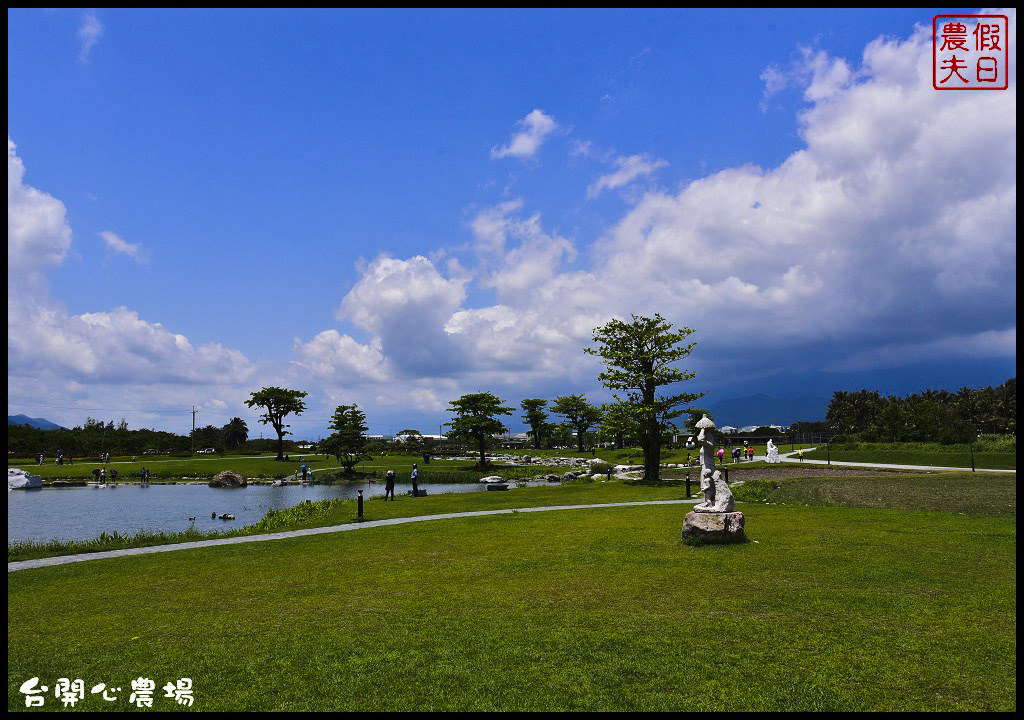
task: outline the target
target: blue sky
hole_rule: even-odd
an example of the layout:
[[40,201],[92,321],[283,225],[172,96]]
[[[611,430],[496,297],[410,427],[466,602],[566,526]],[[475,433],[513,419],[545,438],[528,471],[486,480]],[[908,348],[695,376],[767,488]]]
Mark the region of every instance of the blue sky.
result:
[[1015,13],[1010,12],[1010,90],[944,93],[931,88],[930,27],[937,10],[695,11],[154,11],[17,10],[8,11],[9,259],[9,411],[77,425],[88,415],[180,431],[196,422],[219,425],[238,414],[260,429],[243,401],[260,386],[281,385],[309,391],[309,410],[293,428],[315,437],[337,404],[359,403],[375,432],[437,428],[449,401],[466,392],[492,390],[517,407],[520,399],[579,392],[602,401],[595,363],[581,353],[593,327],[614,316],[657,312],[696,331],[692,386],[713,401],[757,392],[796,397],[865,386],[900,394],[928,387],[997,384],[1015,373]]

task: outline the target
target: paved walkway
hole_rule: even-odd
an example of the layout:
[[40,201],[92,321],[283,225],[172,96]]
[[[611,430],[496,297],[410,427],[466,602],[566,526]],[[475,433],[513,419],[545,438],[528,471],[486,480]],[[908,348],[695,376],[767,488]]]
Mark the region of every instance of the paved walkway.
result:
[[45,558],[8,563],[8,572],[34,568],[52,566],[103,559],[175,551],[196,548],[257,542],[355,530],[377,527],[435,520],[505,514],[600,508],[684,504],[697,504],[702,497],[682,500],[648,501],[506,509],[430,515],[388,519],[261,535],[225,538],[166,545]]
[[[925,466],[915,465],[856,462],[836,461],[804,459],[800,461],[798,455],[799,451],[785,453],[780,453],[780,458],[790,462],[800,462],[804,464],[827,465],[846,467],[867,467],[906,470],[958,471],[971,472],[971,467]],[[977,468],[975,472],[996,473],[1015,473],[1016,469],[987,469]],[[807,453],[817,448],[805,448],[803,452]],[[765,459],[761,456],[754,459]]]

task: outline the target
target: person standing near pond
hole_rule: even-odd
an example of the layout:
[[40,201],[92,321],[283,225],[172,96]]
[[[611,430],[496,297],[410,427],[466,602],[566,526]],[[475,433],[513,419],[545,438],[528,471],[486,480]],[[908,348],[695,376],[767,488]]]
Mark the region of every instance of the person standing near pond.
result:
[[393,470],[388,470],[385,479],[385,500],[387,500],[389,495],[393,502],[394,500],[395,474]]
[[414,497],[418,497],[418,471],[417,464],[413,463],[413,468],[411,474],[411,480],[413,492],[412,495]]

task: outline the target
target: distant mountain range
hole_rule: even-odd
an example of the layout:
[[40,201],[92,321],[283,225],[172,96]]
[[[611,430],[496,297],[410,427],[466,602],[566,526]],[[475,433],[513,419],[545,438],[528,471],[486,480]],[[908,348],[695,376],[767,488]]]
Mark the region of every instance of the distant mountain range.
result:
[[749,396],[712,403],[708,408],[718,426],[729,425],[739,427],[770,424],[787,425],[801,421],[820,421],[824,420],[829,398],[806,397],[786,399],[776,398],[763,394]]
[[67,429],[43,418],[31,418],[25,415],[18,415],[8,416],[8,421],[9,425],[27,425],[41,429]]

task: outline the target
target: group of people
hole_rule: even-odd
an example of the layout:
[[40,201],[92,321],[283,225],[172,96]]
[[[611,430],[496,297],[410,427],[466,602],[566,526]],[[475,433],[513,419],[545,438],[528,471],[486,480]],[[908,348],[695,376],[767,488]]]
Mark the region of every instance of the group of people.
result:
[[[754,457],[754,450],[753,446],[742,448],[738,446],[732,449],[732,456],[733,462],[739,463],[742,460],[753,461]],[[717,457],[720,464],[724,464],[725,450],[724,448],[720,447],[717,452]]]
[[[96,481],[102,483],[107,482],[107,472],[106,468],[94,468],[92,472]],[[109,481],[112,483],[116,483],[118,475],[117,469],[111,469],[109,475]]]
[[[394,471],[389,469],[385,476],[385,501],[389,498],[394,502],[395,475]],[[414,462],[410,478],[412,489],[412,497],[419,497],[418,480],[418,467]]]

